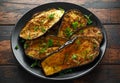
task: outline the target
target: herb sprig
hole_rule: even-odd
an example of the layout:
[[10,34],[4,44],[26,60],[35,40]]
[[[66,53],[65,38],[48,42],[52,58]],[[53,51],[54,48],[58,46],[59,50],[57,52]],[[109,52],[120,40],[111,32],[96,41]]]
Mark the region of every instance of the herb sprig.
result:
[[32,63],[30,67],[33,67],[31,68],[38,66],[39,66],[39,61],[38,60],[34,60],[36,61]]
[[92,14],[88,15],[83,15],[87,18],[87,22],[89,25],[92,24],[92,20],[90,18]]
[[53,14],[51,14],[49,15],[49,19],[53,19],[55,14],[54,12]]
[[68,26],[65,31],[66,32],[64,32],[68,39],[73,33],[72,31]]

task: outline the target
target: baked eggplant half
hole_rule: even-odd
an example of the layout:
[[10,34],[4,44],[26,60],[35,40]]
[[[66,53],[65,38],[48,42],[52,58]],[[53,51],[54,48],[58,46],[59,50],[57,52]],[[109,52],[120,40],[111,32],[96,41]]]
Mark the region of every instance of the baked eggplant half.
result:
[[62,22],[59,29],[58,36],[59,37],[68,38],[78,29],[82,27],[85,27],[87,24],[87,20],[85,16],[78,10],[74,9],[67,11],[63,17]]
[[60,20],[64,13],[64,10],[58,9],[53,9],[55,8],[44,11],[38,13],[33,16],[31,20],[27,22],[27,23],[23,28],[20,33],[20,37],[24,39],[29,40],[37,38],[46,33],[46,31],[52,27],[54,25]]
[[103,35],[101,30],[99,30],[101,29],[95,26],[86,26],[88,27],[78,30],[72,37],[72,38],[76,36],[81,36],[88,37],[92,37],[96,39],[100,44],[103,38]]
[[49,76],[59,72],[66,69],[77,67],[87,64],[93,61],[99,54],[99,46],[96,42],[96,39],[92,38],[77,37],[74,42],[64,47],[64,48],[48,57],[44,59],[41,63],[42,68],[46,76]]
[[27,56],[37,60],[40,60],[44,58],[55,51],[61,46],[64,45],[65,41],[66,43],[66,39],[57,37],[55,36],[46,36],[48,37],[43,37],[32,40],[28,40],[24,43],[24,47],[25,53]]

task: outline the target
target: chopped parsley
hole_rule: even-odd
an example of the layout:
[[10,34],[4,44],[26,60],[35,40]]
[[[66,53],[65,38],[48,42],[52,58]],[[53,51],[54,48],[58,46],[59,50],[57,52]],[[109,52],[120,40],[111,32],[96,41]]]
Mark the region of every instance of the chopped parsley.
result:
[[78,22],[76,21],[72,23],[72,27],[75,29],[77,29],[78,25]]
[[54,12],[53,14],[51,14],[49,15],[49,19],[53,19],[55,14]]
[[87,15],[83,15],[87,18],[87,22],[89,25],[92,24],[92,19],[91,21],[90,17],[92,14],[88,15],[90,16]]
[[29,32],[27,39],[31,39],[30,34]]
[[62,11],[64,11],[64,9],[59,7],[58,9]]
[[95,54],[91,54],[90,56],[89,54],[89,59],[92,60],[94,55]]
[[51,39],[49,39],[47,44],[49,48],[50,47],[53,46],[53,40]]
[[81,27],[83,27],[85,25],[81,23],[80,26]]
[[29,46],[27,43],[24,43],[24,49],[27,49]]
[[19,49],[18,45],[16,45],[15,48],[17,51]]
[[60,77],[61,76],[68,73],[72,73],[73,71],[73,69],[68,69],[66,70],[65,70],[59,73]]
[[75,54],[73,54],[72,57],[72,59],[77,59],[77,55]]
[[38,25],[37,27],[36,25],[34,28],[34,31],[38,31],[39,29]]
[[73,33],[71,29],[68,27],[67,27],[65,31],[64,30],[65,35],[69,38]]
[[44,47],[42,48],[41,48],[39,52],[40,54],[45,52],[47,48],[48,47]]
[[93,44],[93,47],[96,48],[98,46],[95,44]]
[[30,68],[31,66],[32,68],[36,66],[39,66],[39,61],[37,60],[35,60],[35,62],[31,64]]
[[44,27],[42,27],[40,28],[43,33],[47,32],[46,31]]

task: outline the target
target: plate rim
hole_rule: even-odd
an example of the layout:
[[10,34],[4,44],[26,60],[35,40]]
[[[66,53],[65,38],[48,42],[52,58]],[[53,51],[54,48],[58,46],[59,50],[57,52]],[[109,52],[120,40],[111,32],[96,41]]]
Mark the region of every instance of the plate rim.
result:
[[[12,31],[10,41],[12,51],[13,55],[17,61],[22,67],[22,68],[33,75],[44,79],[53,80],[67,80],[74,79],[80,77],[81,77],[86,74],[93,70],[94,68],[95,70],[95,68],[100,62],[103,58],[106,51],[107,45],[107,36],[106,31],[102,24],[96,15],[95,16],[92,12],[85,8],[79,5],[73,3],[67,2],[49,2],[51,3],[47,3],[39,5],[31,9],[30,9],[24,14],[22,16],[16,23],[15,26]],[[103,50],[103,53],[100,58],[95,64],[96,65],[94,65],[86,71],[81,73],[74,76],[69,77],[65,78],[61,78],[49,77],[43,76],[39,74],[37,74],[34,72],[30,70],[28,70],[30,69],[25,67],[27,66],[23,65],[23,62],[22,64],[16,55],[13,43],[14,38],[12,37],[14,36],[16,27],[19,22],[23,17],[24,16],[28,13],[32,11],[33,10],[34,10],[39,7],[42,6],[52,4],[57,4],[55,3],[60,4],[66,4],[75,5],[80,7],[84,9],[93,14],[98,21],[99,21],[100,25],[102,28],[102,30],[104,30],[103,34],[104,38],[106,41],[104,42],[105,46],[104,45],[105,50]]]

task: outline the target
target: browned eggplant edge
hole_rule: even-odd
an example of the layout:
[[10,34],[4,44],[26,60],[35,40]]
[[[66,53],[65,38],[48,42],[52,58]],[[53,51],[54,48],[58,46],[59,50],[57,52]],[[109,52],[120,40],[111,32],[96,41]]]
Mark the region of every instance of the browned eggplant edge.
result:
[[[50,77],[58,75],[60,75],[61,72],[63,72],[63,73],[67,70],[71,69],[75,71],[72,72],[79,71],[79,68],[83,67],[83,68],[87,66],[93,62],[93,60],[94,62],[96,58],[99,57],[100,51],[100,44],[97,43],[99,43],[95,38],[91,37],[90,38],[86,37],[82,36],[84,37],[81,36],[81,38],[89,39],[91,41],[92,43],[93,41],[91,40],[90,39],[95,39],[94,40],[95,43],[99,46],[94,50],[98,51],[98,55],[97,55],[93,58],[94,59],[89,62],[84,64],[83,64],[79,66],[68,68],[55,73],[51,75],[46,75],[41,65],[42,62],[48,57],[55,53],[59,52],[60,51],[65,47],[75,42],[75,40],[79,37],[78,36],[74,37],[73,39],[71,39],[68,41],[57,50],[53,53],[52,53],[48,56],[40,61],[40,66],[42,71],[46,77]],[[72,73],[71,71],[70,73]],[[68,71],[68,73],[69,73],[69,72]]]

